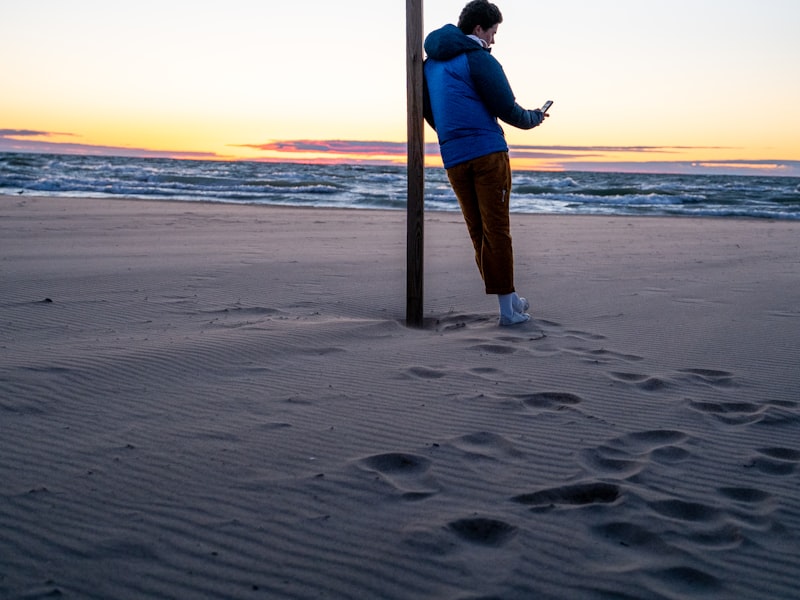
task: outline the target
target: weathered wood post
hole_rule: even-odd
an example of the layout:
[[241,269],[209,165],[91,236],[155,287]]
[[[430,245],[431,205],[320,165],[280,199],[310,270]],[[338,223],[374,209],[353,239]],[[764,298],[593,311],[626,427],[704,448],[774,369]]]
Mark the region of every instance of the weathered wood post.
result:
[[421,327],[423,323],[424,227],[424,139],[423,104],[423,0],[406,0],[407,24],[406,40],[407,52],[407,163],[408,180],[407,197],[407,289],[406,322],[408,326]]

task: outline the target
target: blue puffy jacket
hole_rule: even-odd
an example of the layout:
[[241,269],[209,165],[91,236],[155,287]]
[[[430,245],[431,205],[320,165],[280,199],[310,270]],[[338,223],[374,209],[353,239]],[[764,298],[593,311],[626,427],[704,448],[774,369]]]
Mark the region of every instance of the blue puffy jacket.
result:
[[508,149],[503,131],[497,119],[522,129],[530,129],[540,124],[544,118],[540,110],[526,110],[518,105],[500,63],[484,48],[454,25],[447,25],[427,35],[424,45],[427,56],[424,65],[424,117],[437,133],[444,166],[449,168],[472,159]]

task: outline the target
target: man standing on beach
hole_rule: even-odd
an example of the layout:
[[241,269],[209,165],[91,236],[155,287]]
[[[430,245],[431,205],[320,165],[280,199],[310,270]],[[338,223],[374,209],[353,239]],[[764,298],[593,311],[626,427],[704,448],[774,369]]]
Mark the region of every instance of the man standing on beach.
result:
[[529,303],[515,292],[512,243],[510,234],[509,199],[511,188],[511,173],[506,140],[498,119],[521,129],[530,129],[541,124],[546,116],[540,109],[527,110],[518,105],[501,66],[489,52],[502,17],[498,6],[485,0],[472,0],[462,10],[457,26],[447,25],[429,34],[424,43],[427,58],[424,65],[424,111],[426,120],[437,133],[443,162],[450,182],[457,197],[475,250],[475,257],[487,294],[497,294],[500,307],[499,325],[515,325],[529,320]]

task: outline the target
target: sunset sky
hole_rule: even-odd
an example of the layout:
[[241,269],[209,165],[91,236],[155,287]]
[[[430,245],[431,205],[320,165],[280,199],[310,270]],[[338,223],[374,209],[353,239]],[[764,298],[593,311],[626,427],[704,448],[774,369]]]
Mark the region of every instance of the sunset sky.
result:
[[[404,162],[406,130],[405,7],[404,0],[228,0],[224,2],[205,0],[31,0],[0,3],[0,151],[54,152],[231,159],[348,162]],[[504,127],[516,168],[635,171],[763,173],[800,176],[800,0],[498,0],[504,18],[492,52],[503,65],[520,104],[532,109],[553,98],[551,117],[542,127],[526,132]],[[466,0],[424,0],[424,33],[456,19]],[[426,127],[430,165],[440,165],[434,132]]]

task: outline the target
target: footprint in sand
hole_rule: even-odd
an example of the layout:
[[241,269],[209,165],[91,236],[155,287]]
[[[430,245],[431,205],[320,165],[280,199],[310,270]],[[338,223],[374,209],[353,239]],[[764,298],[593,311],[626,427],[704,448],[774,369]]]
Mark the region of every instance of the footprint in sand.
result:
[[537,393],[512,396],[520,401],[527,407],[536,410],[561,410],[567,407],[579,405],[582,401],[581,397],[568,392],[541,392]]
[[565,330],[564,333],[565,337],[575,338],[586,341],[601,341],[606,339],[606,336],[599,334],[595,334],[590,332],[586,332],[577,330]]
[[[456,573],[462,590],[476,590],[484,589],[493,582],[512,580],[521,559],[518,547],[513,542],[519,532],[519,528],[504,520],[490,516],[473,513],[467,516],[457,517],[447,521],[435,523],[424,521],[413,524],[405,530],[402,542],[413,554],[416,561],[423,561],[434,572],[442,569]],[[474,592],[469,597],[479,598]],[[440,593],[434,597],[446,597]],[[480,594],[481,598],[490,598]]]
[[726,486],[717,488],[716,493],[718,498],[715,504],[725,507],[730,516],[727,522],[734,522],[740,529],[744,527],[759,532],[771,529],[774,525],[772,514],[776,508],[775,498],[771,493],[757,488],[741,486]]
[[472,517],[452,521],[446,527],[463,540],[477,545],[497,547],[505,544],[517,534],[517,528],[507,522],[490,518]]
[[608,364],[618,362],[622,362],[626,363],[633,362],[638,362],[645,359],[641,356],[615,352],[604,348],[596,349],[592,349],[579,347],[569,349],[566,351],[582,358],[584,362],[592,364]]
[[685,521],[710,523],[721,519],[723,512],[719,509],[703,503],[697,502],[688,502],[683,500],[673,499],[654,501],[649,502],[650,508],[658,514],[664,517],[671,519]]
[[[517,556],[505,546],[518,535],[518,527],[502,520],[473,514],[472,516],[454,519],[442,525],[420,524],[412,526],[406,530],[403,542],[415,552],[427,554],[434,560],[441,560],[449,555],[462,555],[462,546],[467,545],[493,553],[491,561],[484,563],[480,561],[472,564],[470,568],[471,577],[480,580],[485,576],[498,577],[498,566],[502,565],[501,569],[511,571]],[[506,559],[501,558],[506,553]]]
[[651,430],[647,431],[634,432],[611,440],[599,447],[583,449],[580,453],[580,460],[590,472],[623,479],[631,477],[639,473],[652,461],[660,463],[675,463],[687,459],[690,453],[679,445],[689,439],[685,433],[673,430]]
[[[719,550],[737,548],[746,542],[749,530],[762,531],[771,525],[770,509],[763,506],[769,495],[757,490],[741,488],[725,488],[719,490],[715,499],[705,498],[701,501],[694,501],[681,498],[670,498],[645,502],[652,514],[647,518],[651,524],[661,530],[679,532],[682,539],[699,548]],[[749,497],[748,501],[741,500]]]
[[717,492],[724,497],[731,500],[748,505],[764,503],[772,498],[772,495],[767,492],[755,488],[743,487],[722,487],[717,489]]
[[421,366],[415,366],[407,369],[405,373],[400,375],[400,378],[408,378],[428,380],[438,379],[446,377],[447,373],[437,369]]
[[690,408],[706,415],[713,417],[723,423],[733,425],[738,425],[752,423],[758,421],[763,408],[755,403],[743,402],[729,402],[699,401],[689,400],[688,404]]
[[733,374],[726,371],[707,369],[683,369],[677,372],[685,379],[693,383],[707,385],[719,388],[727,388],[735,386]]
[[508,345],[495,344],[489,343],[481,343],[470,347],[470,349],[476,350],[482,353],[502,355],[512,354],[518,351],[517,349]]
[[612,372],[608,374],[612,380],[632,386],[646,392],[657,392],[665,390],[671,386],[669,381],[660,377],[644,374],[624,372]]
[[364,458],[359,461],[360,466],[365,470],[377,473],[378,477],[390,485],[406,499],[411,500],[417,500],[426,498],[438,492],[439,487],[432,475],[428,472],[432,464],[430,460],[422,456],[403,453],[385,453]]
[[479,314],[450,314],[433,320],[428,323],[428,327],[439,333],[444,333],[457,331],[469,328],[476,328],[493,323],[493,320],[485,315]]
[[723,582],[715,576],[694,567],[684,566],[678,566],[646,573],[645,579],[650,581],[649,587],[660,597],[668,597],[662,595],[665,589],[670,591],[669,597],[677,597],[684,598],[702,595],[708,597],[720,597],[719,593],[723,590]]
[[729,388],[735,386],[733,374],[725,371],[706,369],[681,369],[670,377],[630,372],[611,372],[607,374],[614,381],[633,386],[645,392],[659,392],[671,388],[677,380],[695,385],[709,386],[717,388]]
[[450,445],[459,450],[470,458],[477,460],[487,459],[492,460],[505,460],[509,459],[513,460],[518,459],[524,456],[524,452],[520,450],[509,440],[501,435],[496,434],[489,432],[479,432],[462,436],[451,441]]
[[792,401],[784,401],[776,400],[767,403],[765,410],[759,421],[760,424],[767,425],[790,425],[800,423],[800,403]]
[[543,331],[526,329],[518,335],[503,335],[495,336],[492,341],[478,338],[467,340],[474,343],[467,348],[485,354],[506,355],[515,353],[521,350],[531,350],[530,342],[538,341],[546,338],[547,336]]
[[549,488],[530,493],[514,496],[511,500],[517,503],[530,506],[533,511],[544,511],[559,508],[573,508],[596,504],[611,504],[618,500],[622,493],[619,486],[603,482],[587,482],[558,487]]
[[649,552],[656,556],[666,557],[676,553],[674,548],[665,541],[662,536],[646,527],[632,522],[620,521],[613,521],[592,526],[592,531],[602,540],[617,546],[633,549],[637,552]]
[[785,476],[792,475],[797,469],[798,462],[800,462],[800,451],[793,449],[778,447],[757,449],[758,455],[751,460],[748,466],[755,468],[762,472],[770,475]]
[[800,404],[792,401],[775,401],[759,404],[752,402],[697,401],[689,400],[687,404],[690,408],[715,419],[727,425],[743,425],[755,423],[767,425],[780,425],[796,423],[800,420]]
[[480,376],[502,374],[502,371],[499,369],[491,367],[476,367],[469,369],[470,373]]

